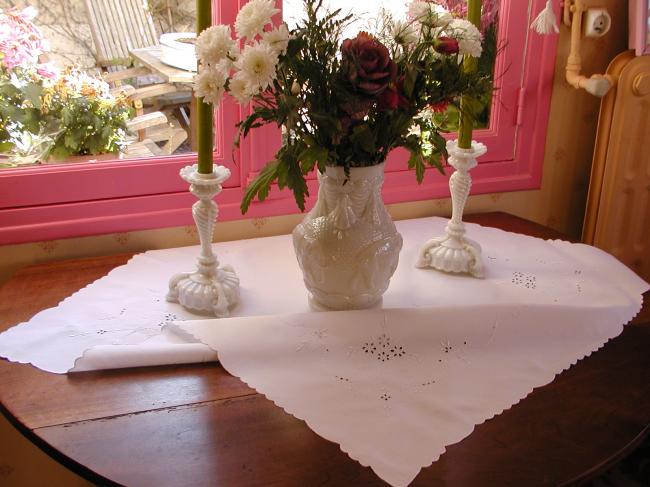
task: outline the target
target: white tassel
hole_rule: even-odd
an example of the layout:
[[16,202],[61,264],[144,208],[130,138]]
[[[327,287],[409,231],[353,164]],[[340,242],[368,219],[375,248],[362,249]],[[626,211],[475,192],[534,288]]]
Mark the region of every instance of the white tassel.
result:
[[538,33],[544,35],[551,34],[552,32],[559,33],[559,29],[554,11],[553,10],[552,0],[547,0],[545,8],[540,13],[531,24],[530,28],[535,30]]

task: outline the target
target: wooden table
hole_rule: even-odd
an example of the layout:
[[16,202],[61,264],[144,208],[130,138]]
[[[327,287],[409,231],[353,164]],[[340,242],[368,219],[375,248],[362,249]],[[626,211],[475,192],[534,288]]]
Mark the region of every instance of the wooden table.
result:
[[191,71],[182,70],[166,64],[161,61],[161,46],[152,46],[150,47],[138,48],[130,50],[130,55],[141,64],[151,70],[151,72],[163,78],[165,82],[171,83],[192,84],[196,73]]
[[[131,49],[130,54],[137,63],[147,68],[154,74],[160,77],[167,83],[171,83],[186,86],[190,91],[196,73],[191,71],[182,70],[166,64],[161,61],[161,46],[151,46],[149,47]],[[194,133],[197,99],[192,95],[190,101],[190,117],[188,135],[190,141],[191,151],[197,151],[196,140]]]
[[[336,445],[321,438],[299,420],[287,414],[216,364],[161,367],[60,375],[48,374],[28,365],[15,364],[0,360],[1,410],[16,427],[51,456],[87,479],[102,484],[118,483],[133,486],[333,486],[385,486],[371,471],[348,458]],[[451,445],[439,460],[419,474],[412,486],[525,486],[560,485],[595,475],[632,450],[650,430],[650,317],[646,314],[641,323],[628,325],[620,336],[499,416],[477,426],[472,435],[457,444]],[[0,330],[27,319],[127,261],[129,254],[38,265],[21,270],[0,291]],[[480,223],[547,238],[558,238],[557,232],[501,213],[467,218]]]

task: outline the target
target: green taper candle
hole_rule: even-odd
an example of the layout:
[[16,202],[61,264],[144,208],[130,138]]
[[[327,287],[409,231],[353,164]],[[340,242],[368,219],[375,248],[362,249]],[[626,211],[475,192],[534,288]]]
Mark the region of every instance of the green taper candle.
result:
[[[213,171],[213,108],[212,104],[206,103],[201,98],[197,100],[196,107],[197,113],[195,118],[196,122],[195,130],[198,149],[198,172],[202,174],[211,174]],[[196,27],[197,36],[204,30],[212,25],[211,0],[196,0],[196,7],[197,16]]]
[[[461,99],[461,107],[458,148],[471,149],[472,133],[476,107],[476,101],[464,95]],[[481,18],[481,0],[468,0],[468,20],[474,24],[478,28],[480,28]],[[478,59],[470,56],[466,55],[463,63],[464,71],[468,73],[475,72],[478,66]]]

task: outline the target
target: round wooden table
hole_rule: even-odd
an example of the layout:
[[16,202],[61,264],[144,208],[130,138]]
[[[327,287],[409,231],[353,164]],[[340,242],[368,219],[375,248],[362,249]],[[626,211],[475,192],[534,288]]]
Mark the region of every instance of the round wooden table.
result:
[[[317,436],[303,422],[291,416],[223,370],[218,364],[175,366],[55,375],[31,367],[0,360],[0,401],[3,414],[27,437],[58,461],[94,483],[136,486],[333,486],[386,486],[371,470],[350,459],[338,446]],[[421,471],[411,486],[543,486],[571,484],[596,475],[630,452],[650,430],[650,316],[646,313],[614,340],[505,412],[478,426],[469,437],[449,447],[439,460]],[[17,273],[0,291],[0,329],[5,329],[51,306],[129,259],[129,254],[32,266]],[[557,232],[505,214],[487,214],[467,218],[482,224],[548,238],[558,238]]]

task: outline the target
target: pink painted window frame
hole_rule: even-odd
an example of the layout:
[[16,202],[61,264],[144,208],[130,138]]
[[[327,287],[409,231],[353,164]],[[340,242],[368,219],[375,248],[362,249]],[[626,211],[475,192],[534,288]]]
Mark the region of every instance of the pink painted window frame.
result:
[[650,44],[648,41],[648,19],[649,11],[648,0],[629,0],[629,48],[634,49],[637,56],[646,55],[650,55]]
[[[0,244],[8,244],[157,228],[192,224],[190,206],[193,201],[185,183],[178,177],[178,169],[195,161],[195,155],[185,155],[112,162],[68,164],[0,171]],[[540,187],[555,58],[557,36],[538,36],[528,29],[532,15],[544,8],[545,0],[502,0],[499,38],[506,42],[496,64],[498,92],[494,99],[490,128],[475,132],[475,139],[488,144],[489,152],[472,172],[473,180],[472,194],[533,189]],[[238,106],[228,99],[216,113],[215,162],[230,167],[233,175],[218,198],[221,221],[286,214],[298,212],[290,192],[273,190],[265,203],[253,203],[245,218],[238,210],[243,190],[280,146],[278,128],[269,126],[258,129],[245,139],[238,150],[233,150],[234,123],[244,115]],[[428,169],[423,184],[417,185],[413,172],[406,168],[404,151],[396,150],[388,159],[383,195],[387,204],[444,197],[448,195],[448,178]],[[238,10],[245,0],[215,2],[214,23],[234,22]],[[316,180],[311,177],[309,205],[313,204],[316,194]]]

